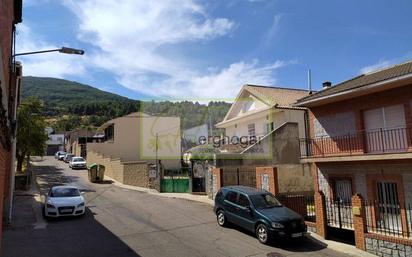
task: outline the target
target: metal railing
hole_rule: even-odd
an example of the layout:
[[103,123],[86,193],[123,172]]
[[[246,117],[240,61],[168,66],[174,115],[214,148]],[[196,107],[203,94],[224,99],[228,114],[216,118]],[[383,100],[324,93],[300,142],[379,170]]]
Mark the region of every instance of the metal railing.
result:
[[314,138],[305,138],[299,140],[300,146],[300,153],[301,157],[317,157],[340,156],[383,153],[388,153],[405,152],[410,151],[412,144],[412,127],[407,127],[388,129],[382,129],[367,131],[361,131],[338,136],[325,136]]
[[315,202],[314,199],[314,192],[304,192],[300,193],[284,193],[276,195],[276,198],[285,206],[301,215],[306,220],[304,221],[316,222]]
[[406,205],[403,209],[398,203],[394,204],[388,204],[380,203],[377,201],[365,201],[366,220],[367,228],[367,233],[372,233],[403,238],[412,238],[412,229],[411,225],[412,221],[412,211],[411,204]]

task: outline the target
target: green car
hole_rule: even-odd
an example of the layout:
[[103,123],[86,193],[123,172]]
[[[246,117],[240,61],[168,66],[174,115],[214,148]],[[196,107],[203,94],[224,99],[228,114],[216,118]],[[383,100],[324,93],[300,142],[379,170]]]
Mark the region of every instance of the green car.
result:
[[307,227],[302,216],[284,206],[269,192],[245,186],[230,186],[228,187],[222,187],[216,195],[215,202],[214,211],[217,217],[217,221],[220,226],[225,226],[229,223],[235,224],[245,229],[255,233],[259,241],[264,244],[268,243],[271,239],[279,237],[294,238],[300,238],[305,236],[307,231]]

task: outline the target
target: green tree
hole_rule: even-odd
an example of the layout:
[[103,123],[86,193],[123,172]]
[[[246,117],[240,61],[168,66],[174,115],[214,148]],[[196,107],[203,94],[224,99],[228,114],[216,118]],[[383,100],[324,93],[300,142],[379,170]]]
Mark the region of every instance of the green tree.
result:
[[35,155],[43,156],[46,146],[46,142],[48,137],[45,131],[45,121],[43,116],[44,110],[43,104],[38,98],[30,97],[23,101],[20,105],[18,109],[17,118],[17,147],[16,151],[17,165],[17,171],[22,173],[22,167],[24,158],[30,159],[30,156]]

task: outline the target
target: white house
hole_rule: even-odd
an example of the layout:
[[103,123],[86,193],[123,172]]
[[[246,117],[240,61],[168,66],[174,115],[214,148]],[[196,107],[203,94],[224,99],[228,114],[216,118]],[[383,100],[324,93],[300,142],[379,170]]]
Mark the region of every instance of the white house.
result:
[[277,127],[287,122],[294,122],[298,123],[299,129],[299,138],[305,138],[305,112],[304,108],[300,108],[292,107],[292,104],[298,99],[308,95],[308,91],[306,90],[277,87],[260,86],[256,85],[244,85],[241,89],[223,121],[217,124],[216,127],[225,129],[226,136],[230,138],[235,137],[239,138],[255,136],[258,138],[263,136]]

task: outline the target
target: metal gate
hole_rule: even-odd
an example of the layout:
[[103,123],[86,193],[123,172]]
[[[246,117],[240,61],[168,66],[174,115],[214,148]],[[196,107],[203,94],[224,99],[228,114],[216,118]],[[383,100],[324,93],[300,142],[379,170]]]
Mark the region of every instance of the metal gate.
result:
[[341,229],[346,229],[353,230],[353,218],[352,203],[351,201],[347,202],[342,200],[343,199],[326,199],[327,226],[338,228]]
[[327,225],[333,227],[343,229],[348,229],[353,230],[353,217],[351,197],[352,197],[352,181],[348,179],[339,179],[333,181],[333,186],[334,198],[326,198]]
[[223,168],[222,177],[222,186],[240,185],[252,187],[256,187],[256,172],[255,167],[245,167],[241,166],[243,167],[227,167]]
[[351,180],[342,179],[340,180],[335,180],[333,186],[334,197],[330,198],[325,198],[326,214],[326,221],[328,232],[328,237],[331,239],[351,244],[354,244],[354,235],[353,214],[352,203],[351,199],[352,195],[352,184]]

